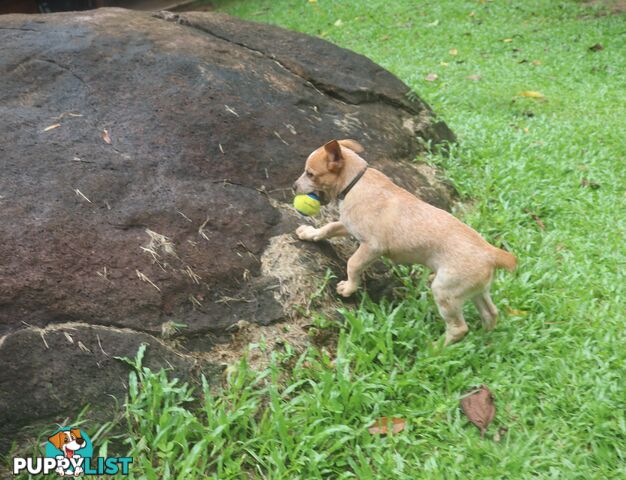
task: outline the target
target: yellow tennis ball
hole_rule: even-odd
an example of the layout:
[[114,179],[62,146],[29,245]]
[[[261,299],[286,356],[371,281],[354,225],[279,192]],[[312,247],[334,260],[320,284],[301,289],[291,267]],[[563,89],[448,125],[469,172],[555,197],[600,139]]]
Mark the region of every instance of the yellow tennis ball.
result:
[[319,198],[316,194],[312,193],[308,193],[310,194],[295,195],[293,204],[296,210],[303,215],[308,216],[313,216],[318,214],[321,206]]

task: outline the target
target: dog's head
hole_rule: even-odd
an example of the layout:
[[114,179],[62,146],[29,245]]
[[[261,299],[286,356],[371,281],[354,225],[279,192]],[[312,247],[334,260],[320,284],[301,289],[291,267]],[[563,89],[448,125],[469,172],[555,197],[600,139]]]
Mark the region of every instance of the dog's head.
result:
[[85,441],[82,437],[79,429],[73,429],[66,431],[61,431],[50,437],[49,440],[55,447],[63,451],[67,456],[71,456],[73,452],[80,449],[85,445]]
[[315,193],[319,196],[322,203],[328,203],[329,199],[336,198],[343,178],[342,173],[347,163],[364,150],[360,144],[353,140],[346,139],[344,140],[332,140],[310,154],[306,161],[304,173],[294,183],[293,188],[296,194],[302,194]]

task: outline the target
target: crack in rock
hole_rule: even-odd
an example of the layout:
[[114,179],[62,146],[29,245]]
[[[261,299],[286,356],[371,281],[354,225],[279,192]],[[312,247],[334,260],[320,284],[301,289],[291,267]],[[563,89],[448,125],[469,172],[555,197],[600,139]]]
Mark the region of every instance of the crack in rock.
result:
[[[405,104],[378,92],[364,91],[350,91],[334,89],[327,84],[315,79],[303,75],[279,60],[273,53],[255,48],[245,43],[235,41],[231,38],[219,34],[205,26],[197,23],[183,15],[165,11],[154,13],[153,17],[193,28],[223,41],[239,46],[273,61],[285,70],[304,81],[309,86],[322,95],[328,96],[343,103],[356,106],[368,104],[381,103],[400,109],[413,116],[419,114],[423,116],[425,110],[433,120],[432,111],[426,104],[418,100],[419,107],[411,108]],[[409,89],[407,95],[415,95]]]

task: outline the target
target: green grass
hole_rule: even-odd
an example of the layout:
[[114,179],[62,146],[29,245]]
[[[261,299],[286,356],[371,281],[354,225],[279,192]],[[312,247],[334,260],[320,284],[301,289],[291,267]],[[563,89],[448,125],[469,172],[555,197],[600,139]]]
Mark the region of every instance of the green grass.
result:
[[[405,81],[448,123],[460,141],[448,157],[431,154],[426,160],[441,167],[469,205],[457,214],[491,241],[505,245],[520,258],[516,274],[498,274],[492,294],[502,313],[497,329],[489,334],[481,330],[474,307],[466,309],[471,331],[463,342],[441,351],[431,345],[444,331],[423,278],[398,268],[405,287],[404,301],[375,303],[364,298],[358,311],[344,311],[342,323],[317,318],[319,327],[339,330],[336,359],[312,347],[301,357],[286,349],[266,372],[252,373],[244,361],[229,370],[227,387],[216,393],[203,386],[199,405],[188,388],[139,367],[133,377],[127,414],[129,453],[136,458],[131,478],[197,479],[335,479],[500,478],[609,479],[626,477],[625,298],[625,223],[626,25],[625,16],[600,15],[602,7],[588,8],[575,1],[473,1],[433,0],[420,2],[271,0],[222,2],[222,11],[316,35],[370,57]],[[497,414],[485,440],[458,410],[459,396],[471,386],[486,383],[496,396]],[[366,428],[379,416],[403,417],[408,428],[393,437],[370,436]],[[527,90],[542,92],[544,100],[516,96]],[[499,427],[509,428],[499,444],[492,439]],[[424,80],[429,72],[439,75],[434,83]],[[597,53],[588,49],[598,42],[605,48]]]

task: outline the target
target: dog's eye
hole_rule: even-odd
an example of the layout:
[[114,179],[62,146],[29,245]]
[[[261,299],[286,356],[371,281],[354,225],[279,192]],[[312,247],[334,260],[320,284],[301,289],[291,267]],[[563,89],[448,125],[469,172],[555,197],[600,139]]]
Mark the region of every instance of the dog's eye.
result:
[[307,177],[311,178],[315,175],[310,171],[307,171],[306,174]]

